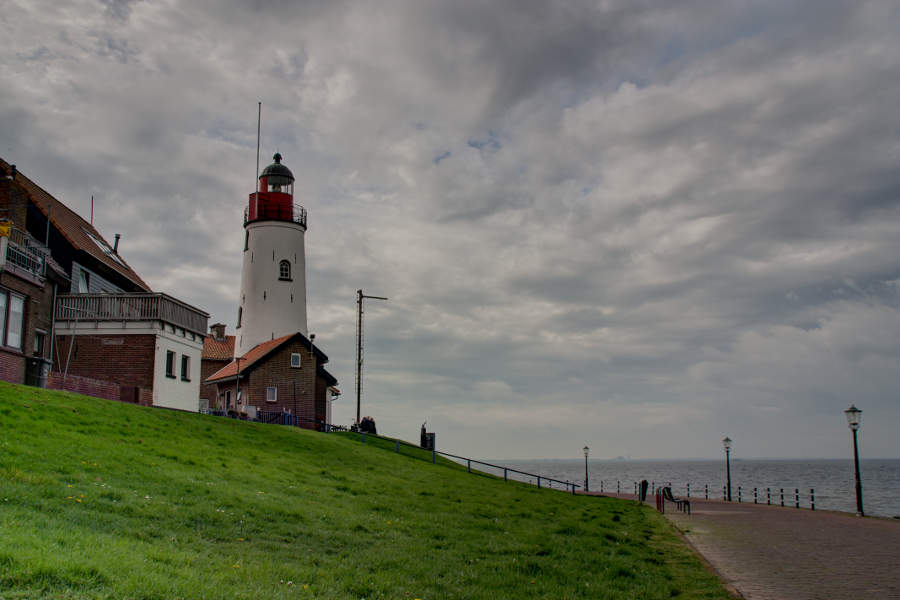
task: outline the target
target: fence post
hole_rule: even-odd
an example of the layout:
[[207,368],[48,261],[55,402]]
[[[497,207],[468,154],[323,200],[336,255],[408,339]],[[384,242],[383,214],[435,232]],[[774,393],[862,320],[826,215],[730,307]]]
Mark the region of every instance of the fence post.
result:
[[799,508],[800,507],[799,500],[799,489],[797,488],[795,488],[795,508]]
[[432,463],[435,464],[436,462],[436,452],[433,448],[432,453]]
[[603,486],[603,481],[601,478],[600,483],[600,491],[602,494],[604,489]]
[[537,486],[539,490],[541,487],[541,478],[539,474],[537,477]]
[[754,504],[757,504],[758,502],[758,490],[755,486],[754,488]]
[[709,485],[707,484],[705,484],[705,499],[708,500],[709,498]]
[[[507,468],[504,468],[504,481],[508,481],[507,470]],[[574,491],[574,486],[573,489]]]
[[727,498],[727,492],[726,494],[727,489],[725,485],[723,485],[723,500],[724,502]]
[[780,488],[780,503],[781,507],[784,507],[784,488]]
[[620,494],[621,492],[621,484],[620,480],[617,480],[617,494]]
[[741,503],[742,503],[742,486],[738,486],[738,502]]
[[687,483],[686,486],[686,496],[689,500],[690,496],[690,483]]
[[396,452],[399,453],[400,451],[400,443],[398,438],[396,441],[395,439],[396,445]]
[[467,459],[467,472],[471,473],[471,459]]
[[810,488],[810,496],[811,510],[815,511],[815,500],[814,489]]

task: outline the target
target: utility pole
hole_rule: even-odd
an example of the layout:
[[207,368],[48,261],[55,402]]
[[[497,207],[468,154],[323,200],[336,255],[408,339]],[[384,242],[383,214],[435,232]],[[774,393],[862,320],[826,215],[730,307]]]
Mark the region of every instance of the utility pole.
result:
[[358,426],[361,420],[360,412],[362,384],[363,348],[363,325],[364,299],[389,300],[385,297],[365,295],[361,288],[357,292],[358,315],[357,330],[357,373],[356,390],[357,402],[356,423]]

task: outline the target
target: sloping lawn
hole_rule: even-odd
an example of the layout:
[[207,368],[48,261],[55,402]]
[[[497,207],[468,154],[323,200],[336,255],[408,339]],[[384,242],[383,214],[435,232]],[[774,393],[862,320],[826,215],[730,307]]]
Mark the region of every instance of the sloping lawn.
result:
[[456,598],[730,598],[718,582],[682,544],[666,521],[650,509],[614,499],[577,496],[466,473],[464,468],[437,464],[360,442],[357,438],[155,409],[0,383],[0,598],[410,598],[433,599]]

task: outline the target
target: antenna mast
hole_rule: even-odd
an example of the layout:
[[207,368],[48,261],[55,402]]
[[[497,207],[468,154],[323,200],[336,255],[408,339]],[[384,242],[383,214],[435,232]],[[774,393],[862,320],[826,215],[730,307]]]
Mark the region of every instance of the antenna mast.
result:
[[260,143],[261,121],[261,100],[258,104],[258,121],[257,144],[256,167],[256,180],[254,184],[254,189],[258,185],[259,173],[259,163]]
[[368,299],[389,300],[385,297],[365,295],[361,288],[357,292],[358,315],[357,326],[357,362],[356,385],[357,406],[356,423],[358,426],[361,421],[360,410],[361,404],[362,382],[363,352],[363,327],[364,299]]

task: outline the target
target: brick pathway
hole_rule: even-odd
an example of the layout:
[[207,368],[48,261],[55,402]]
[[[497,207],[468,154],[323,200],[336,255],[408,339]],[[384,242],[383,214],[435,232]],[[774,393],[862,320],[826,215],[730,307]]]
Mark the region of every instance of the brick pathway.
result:
[[[858,517],[845,513],[692,499],[693,514],[689,516],[676,511],[673,504],[667,502],[666,515],[681,531],[702,556],[718,571],[722,578],[748,600],[831,600],[900,599],[900,520]],[[647,499],[655,506],[652,496]]]

